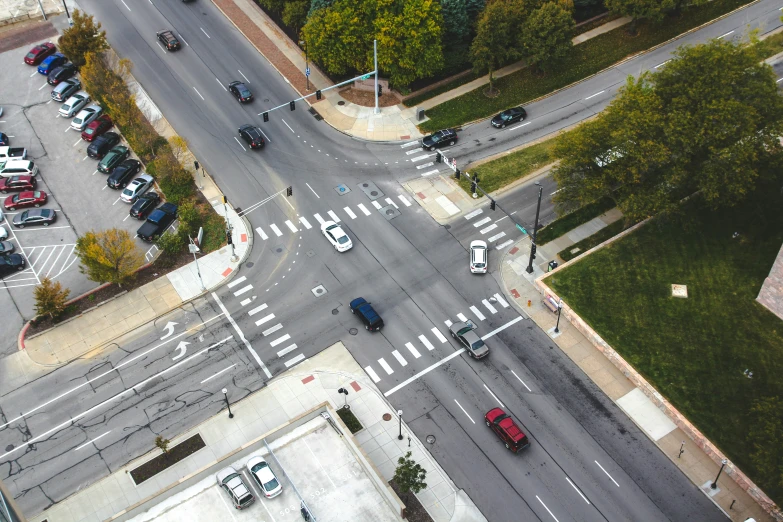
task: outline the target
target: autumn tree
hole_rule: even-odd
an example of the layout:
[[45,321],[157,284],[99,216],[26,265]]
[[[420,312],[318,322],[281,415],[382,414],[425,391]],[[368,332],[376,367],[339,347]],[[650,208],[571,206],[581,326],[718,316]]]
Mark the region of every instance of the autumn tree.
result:
[[305,23],[310,5],[308,0],[294,0],[286,3],[282,11],[282,20],[284,24],[294,29],[295,34],[299,34],[300,29]]
[[487,4],[478,20],[477,33],[470,47],[470,56],[473,67],[477,73],[488,72],[489,76],[489,89],[487,93],[491,95],[495,93],[494,86],[494,72],[506,63],[520,55],[516,35],[519,30],[520,17],[515,2],[508,2],[501,0],[494,0]]
[[426,488],[426,471],[421,465],[417,463],[411,458],[412,452],[408,451],[405,456],[398,459],[398,464],[393,479],[395,483],[406,498],[411,491],[415,494]]
[[537,67],[542,70],[548,70],[554,67],[558,61],[565,57],[572,48],[572,32],[575,24],[571,10],[557,2],[549,1],[531,12],[525,21],[519,39],[520,45],[529,64]]
[[106,32],[101,30],[101,24],[95,22],[93,17],[77,9],[74,10],[72,19],[73,25],[63,31],[58,43],[60,50],[78,67],[85,65],[85,56],[89,53],[99,54],[110,48],[105,38]]
[[59,281],[55,282],[46,276],[34,289],[35,308],[37,315],[42,316],[47,315],[52,319],[64,312],[66,308],[70,290],[62,287]]
[[321,65],[328,74],[342,75],[352,71],[372,70],[372,28],[376,13],[377,2],[373,0],[337,0],[330,6],[312,12],[301,32],[307,44],[310,57]]
[[629,34],[635,34],[638,20],[642,19],[657,22],[661,21],[668,12],[674,9],[677,5],[677,0],[604,0],[604,5],[609,11],[622,16],[628,16],[632,17],[632,21],[629,25],[627,30]]
[[144,256],[128,232],[120,229],[113,228],[97,232],[91,231],[78,238],[76,243],[75,252],[81,263],[80,269],[90,280],[101,283],[111,282],[120,286],[134,276],[136,270],[144,264]]

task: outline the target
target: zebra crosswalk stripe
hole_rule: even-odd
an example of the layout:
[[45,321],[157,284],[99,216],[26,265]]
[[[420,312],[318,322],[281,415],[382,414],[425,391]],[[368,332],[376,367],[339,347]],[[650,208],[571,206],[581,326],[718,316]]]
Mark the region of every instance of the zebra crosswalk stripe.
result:
[[495,307],[491,305],[489,301],[483,298],[482,303],[490,312],[494,314],[497,313],[497,309]]
[[447,343],[447,338],[438,330],[439,329],[434,327],[431,330],[436,337],[438,338],[441,343]]
[[344,207],[344,211],[348,214],[351,219],[356,219],[357,217],[355,213],[349,207],[345,206],[347,207]]
[[423,335],[419,335],[418,337],[420,341],[424,344],[427,349],[431,351],[434,350],[434,347],[430,341]]
[[415,347],[414,347],[412,343],[409,342],[405,344],[405,345],[414,357],[417,358],[421,357],[421,355]]
[[334,222],[338,223],[341,221],[339,217],[331,210],[330,210],[327,212]]
[[286,220],[285,223],[288,228],[294,233],[298,232],[298,230],[294,224],[289,220]]
[[470,310],[474,313],[477,318],[482,321],[486,319],[486,317],[482,314],[480,310],[474,306],[470,306]]
[[392,353],[392,354],[403,367],[407,365],[407,362],[400,353],[396,350],[395,349]]
[[267,240],[268,238],[267,234],[260,228],[262,227],[258,227],[255,229],[257,233],[258,233],[262,240]]
[[405,204],[406,207],[410,207],[412,205],[404,195],[398,195],[398,199],[400,199],[403,204]]
[[300,217],[299,219],[300,223],[304,225],[306,228],[307,229],[311,229],[312,227],[312,226],[307,220],[305,217]]
[[369,366],[368,366],[364,368],[365,372],[370,376],[374,383],[378,383],[381,380],[373,369]]
[[269,226],[276,235],[278,237],[282,236],[283,235],[279,228],[274,224],[270,224]]
[[361,211],[367,216],[371,216],[371,212],[367,209],[363,203],[360,203],[358,206]]
[[313,216],[318,220],[319,224],[323,225],[325,222],[325,220],[317,213]]
[[393,374],[393,370],[389,364],[382,358],[378,359],[378,362],[381,366],[387,373],[389,375]]
[[498,293],[495,293],[494,296],[496,298],[503,308],[507,308],[510,306],[508,302],[504,299],[502,295]]

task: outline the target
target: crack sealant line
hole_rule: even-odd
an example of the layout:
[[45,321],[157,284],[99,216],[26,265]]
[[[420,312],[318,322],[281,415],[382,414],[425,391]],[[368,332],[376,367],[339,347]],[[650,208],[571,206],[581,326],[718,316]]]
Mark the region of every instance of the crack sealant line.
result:
[[246,338],[241,330],[220,299],[214,291],[211,295],[233,327],[248,350],[254,358],[268,379],[272,379],[272,375],[255,350]]

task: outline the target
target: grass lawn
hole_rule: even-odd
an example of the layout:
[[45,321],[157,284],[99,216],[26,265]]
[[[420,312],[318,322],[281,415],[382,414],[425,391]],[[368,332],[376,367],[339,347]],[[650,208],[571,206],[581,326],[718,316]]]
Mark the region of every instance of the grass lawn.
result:
[[616,206],[614,200],[608,197],[604,197],[586,205],[568,214],[566,214],[551,222],[546,226],[540,229],[537,234],[537,245],[543,245],[564,235],[580,225],[585,223],[611,209]]
[[[552,151],[556,143],[556,139],[550,139],[533,145],[478,166],[470,171],[471,176],[478,174],[481,188],[490,193],[555,161]],[[466,193],[470,192],[471,183],[465,176],[461,176],[459,185]]]
[[[778,187],[761,191],[739,207],[712,212],[695,200],[687,205],[683,216],[664,222],[653,222],[545,280],[573,309],[743,470],[778,504],[783,503],[783,489],[778,471],[776,480],[766,480],[750,456],[758,442],[771,463],[783,459],[780,447],[771,447],[749,432],[755,421],[749,410],[758,398],[783,397],[783,321],[754,301],[783,243],[783,204]],[[689,299],[671,298],[672,283],[687,284]],[[742,373],[746,368],[754,372],[751,380]],[[741,233],[737,239],[731,238],[734,231]]]
[[[626,220],[621,218],[584,239],[566,248],[557,254],[563,261],[569,261],[581,254],[617,235],[626,229]],[[578,251],[573,251],[578,248]]]
[[640,24],[637,36],[633,37],[627,35],[623,26],[573,47],[567,58],[558,64],[556,71],[542,77],[527,68],[499,79],[495,83],[501,94],[494,98],[487,98],[483,93],[487,86],[482,87],[430,109],[426,114],[430,119],[419,126],[422,132],[432,132],[443,128],[456,127],[472,121],[488,117],[509,107],[520,105],[585,78],[606,68],[628,56],[648,49],[750,2],[750,0],[715,0],[703,6],[683,10],[679,16],[669,16],[661,24]]

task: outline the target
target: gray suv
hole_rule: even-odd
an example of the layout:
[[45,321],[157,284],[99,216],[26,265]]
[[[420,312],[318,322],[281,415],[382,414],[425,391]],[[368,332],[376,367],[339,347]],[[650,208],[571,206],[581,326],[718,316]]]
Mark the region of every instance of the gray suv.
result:
[[489,350],[482,339],[474,332],[475,326],[469,319],[467,322],[457,322],[452,324],[449,328],[450,334],[459,341],[460,345],[465,348],[470,356],[476,359],[483,358],[489,354]]
[[251,505],[255,500],[255,498],[243,481],[242,476],[234,468],[229,466],[220,471],[216,475],[217,483],[230,497],[234,507],[237,509],[243,509]]

